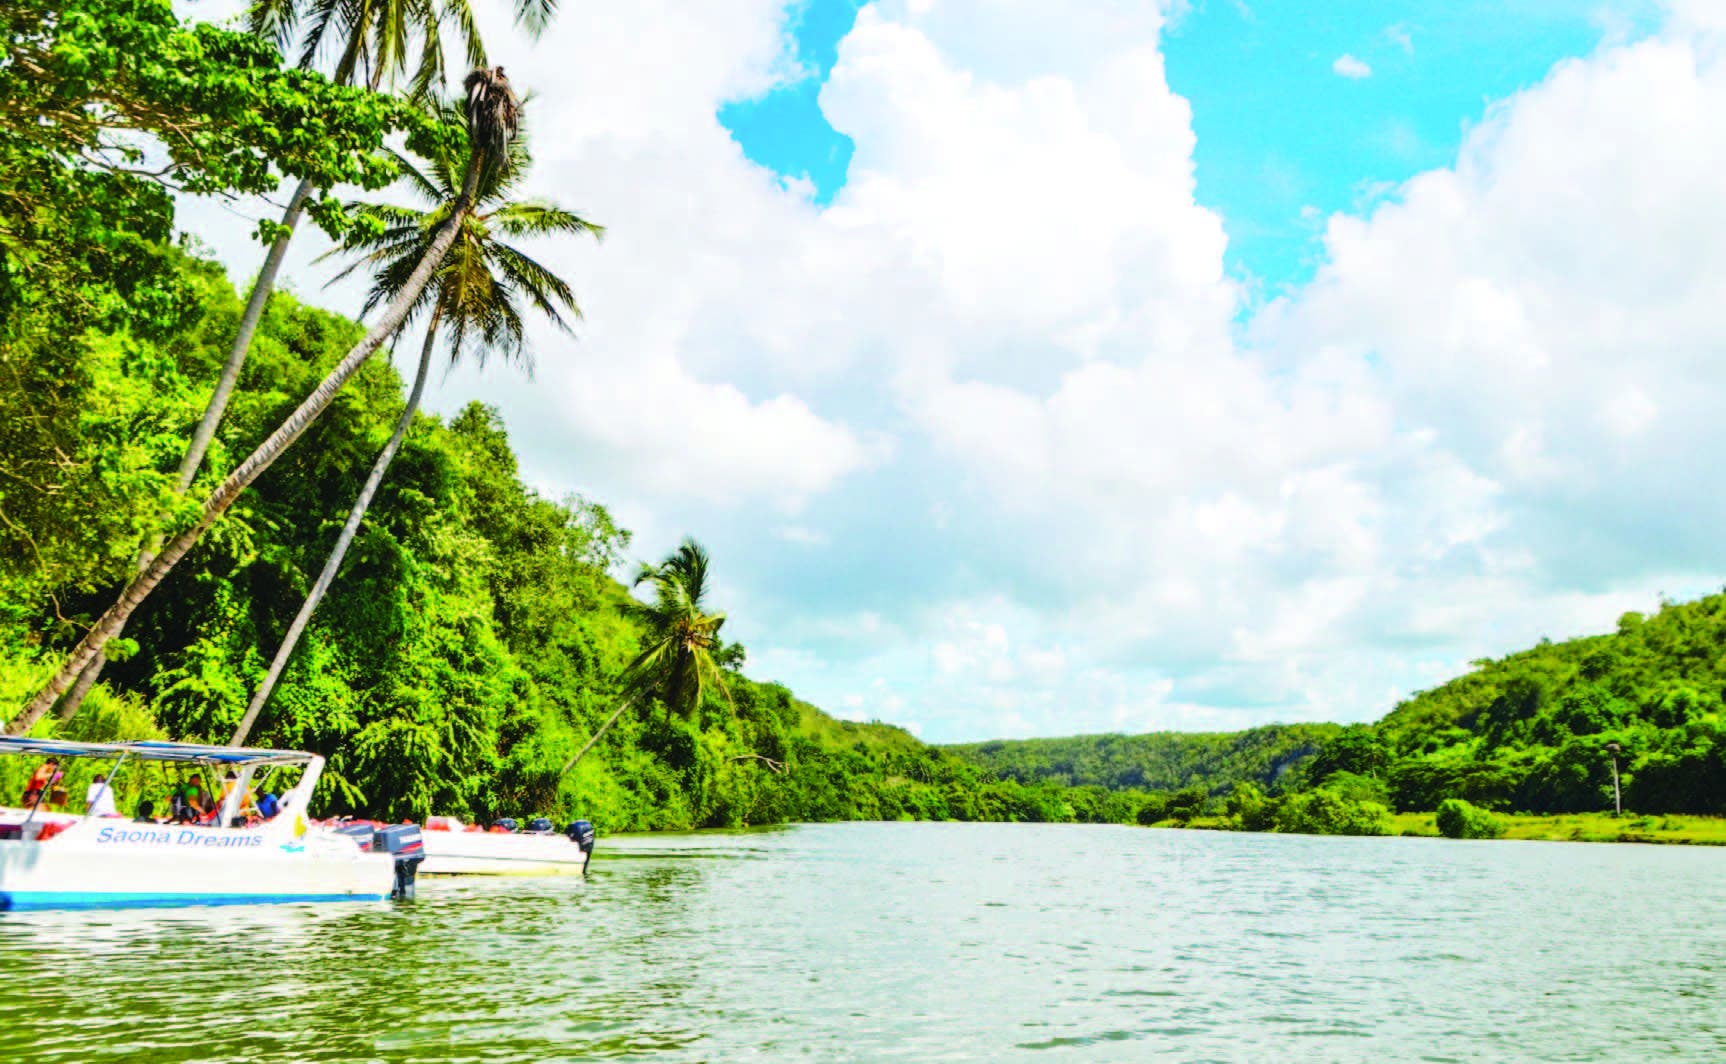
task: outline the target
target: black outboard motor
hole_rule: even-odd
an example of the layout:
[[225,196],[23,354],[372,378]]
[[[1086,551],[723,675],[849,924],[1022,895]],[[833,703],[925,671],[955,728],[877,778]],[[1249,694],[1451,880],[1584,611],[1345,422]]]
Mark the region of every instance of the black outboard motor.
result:
[[372,851],[388,853],[394,857],[394,884],[391,895],[392,899],[411,900],[414,896],[418,868],[425,856],[420,826],[413,824],[393,824],[378,827],[375,831],[372,846]]
[[498,828],[511,833],[516,832],[518,825],[516,819],[506,817],[498,818],[494,823],[494,828]]
[[540,817],[531,820],[525,830],[527,833],[542,834],[550,834],[556,832],[552,822],[549,818]]
[[590,862],[596,839],[596,833],[592,823],[585,820],[578,820],[568,825],[564,833],[573,842],[577,844],[584,854],[583,871],[584,876]]

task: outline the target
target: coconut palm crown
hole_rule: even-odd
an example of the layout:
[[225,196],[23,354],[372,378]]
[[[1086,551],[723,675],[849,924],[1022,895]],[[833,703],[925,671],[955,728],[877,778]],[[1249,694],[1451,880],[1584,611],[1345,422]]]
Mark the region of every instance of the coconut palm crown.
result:
[[657,566],[642,564],[633,586],[650,585],[654,596],[651,602],[632,601],[627,610],[647,631],[646,646],[624,670],[626,689],[638,702],[657,696],[669,711],[688,718],[698,711],[709,689],[728,695],[721,668],[715,656],[726,614],[706,612],[709,556],[697,542],[686,537],[673,554]]
[[[443,87],[448,71],[444,45],[444,29],[452,29],[469,67],[485,67],[488,58],[470,0],[255,0],[248,9],[249,31],[273,41],[284,54],[298,45],[297,65],[310,69],[329,48],[340,49],[332,75],[343,85],[359,79],[376,88],[389,76],[406,74],[412,66],[407,94],[420,99]],[[517,0],[513,5],[516,24],[536,38],[548,27],[557,9],[557,0]]]
[[579,750],[562,765],[557,778],[565,778],[629,708],[659,700],[667,712],[690,718],[698,712],[710,688],[730,698],[716,654],[725,613],[706,613],[708,554],[695,540],[686,538],[675,552],[657,566],[642,564],[633,586],[650,585],[654,594],[651,603],[632,600],[625,610],[647,630],[644,649],[622,670],[622,689],[616,708]]
[[[528,170],[529,156],[526,137],[507,133],[502,136],[506,152],[497,165],[481,167],[471,206],[465,209],[454,245],[414,306],[413,316],[431,311],[450,344],[452,359],[472,349],[482,363],[493,354],[531,370],[523,323],[524,302],[565,333],[581,313],[572,289],[560,277],[507,241],[565,234],[603,235],[603,228],[553,204],[514,198]],[[373,276],[361,316],[394,299],[422,257],[429,241],[456,206],[470,151],[468,111],[445,103],[439,112],[448,134],[424,163],[398,154],[403,179],[426,205],[414,207],[361,202],[350,208],[373,224],[356,226],[353,235],[335,253],[358,254],[333,280],[364,270]],[[486,118],[495,126],[495,115],[481,114],[472,119]]]

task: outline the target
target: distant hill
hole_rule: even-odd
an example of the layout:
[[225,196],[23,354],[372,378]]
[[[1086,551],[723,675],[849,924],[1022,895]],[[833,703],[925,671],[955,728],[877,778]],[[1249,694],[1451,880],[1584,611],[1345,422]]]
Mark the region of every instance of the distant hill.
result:
[[944,748],[981,769],[1020,781],[1166,790],[1197,786],[1216,794],[1247,781],[1274,792],[1336,784],[1359,796],[1375,797],[1403,810],[1433,810],[1444,798],[1459,797],[1489,808],[1537,813],[1570,813],[1612,808],[1612,771],[1616,760],[1626,808],[1646,813],[1726,813],[1726,724],[1722,720],[1726,678],[1726,596],[1724,592],[1686,603],[1666,603],[1654,616],[1626,613],[1613,633],[1539,645],[1501,658],[1481,661],[1468,674],[1400,702],[1376,725],[1272,725],[1239,733],[1107,735],[966,744]]
[[1068,785],[1171,791],[1197,785],[1212,791],[1249,779],[1269,790],[1279,790],[1299,765],[1316,754],[1324,743],[1342,730],[1335,724],[1267,725],[1238,733],[1199,733],[1161,732],[1137,735],[1107,734],[1045,739],[1001,740],[944,747],[949,752],[991,773],[1023,783],[1050,782]]
[[1490,806],[1534,812],[1576,812],[1609,807],[1615,744],[1626,807],[1645,812],[1726,813],[1726,726],[1722,722],[1722,693],[1726,688],[1726,594],[1715,594],[1687,603],[1666,603],[1656,614],[1625,613],[1614,633],[1540,645],[1499,659],[1478,662],[1475,671],[1396,705],[1372,730],[1392,798],[1404,808],[1431,808],[1444,797],[1459,797]]

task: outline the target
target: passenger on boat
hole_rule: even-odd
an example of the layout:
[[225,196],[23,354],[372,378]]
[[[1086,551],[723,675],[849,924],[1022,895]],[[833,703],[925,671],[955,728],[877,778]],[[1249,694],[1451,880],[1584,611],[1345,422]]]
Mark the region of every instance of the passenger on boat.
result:
[[197,815],[192,808],[192,799],[197,787],[192,781],[183,778],[174,784],[170,792],[170,822],[183,824],[195,821]]
[[147,824],[155,824],[154,809],[154,803],[148,799],[144,799],[139,802],[137,814],[134,818],[134,823]]
[[211,803],[207,791],[194,779],[188,779],[181,782],[175,790],[173,820],[177,823],[198,823],[204,821],[209,815]]
[[49,758],[34,772],[27,783],[22,800],[22,806],[33,807],[39,804],[45,792],[61,779],[62,775],[59,769],[57,759]]
[[97,816],[118,816],[112,789],[109,785],[105,774],[98,773],[86,791],[86,815]]
[[279,813],[279,803],[275,794],[266,792],[258,801],[258,811],[261,818],[267,820],[273,819]]
[[[241,796],[238,812],[240,816],[247,818],[259,816],[259,811],[256,793],[249,788]],[[238,784],[238,777],[232,770],[225,774],[223,785],[223,793],[220,804],[225,806],[228,797],[232,795]]]

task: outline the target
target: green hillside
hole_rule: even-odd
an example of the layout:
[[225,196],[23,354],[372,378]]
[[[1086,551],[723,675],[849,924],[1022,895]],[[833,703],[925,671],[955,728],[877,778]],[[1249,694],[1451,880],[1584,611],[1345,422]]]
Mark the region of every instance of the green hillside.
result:
[[1163,790],[1197,787],[1219,797],[1246,783],[1273,794],[1330,787],[1404,811],[1433,811],[1447,799],[1461,799],[1488,809],[1539,814],[1578,813],[1612,808],[1614,744],[1626,808],[1647,813],[1726,813],[1726,724],[1722,720],[1722,693],[1726,691],[1726,593],[1687,603],[1667,603],[1653,617],[1627,613],[1614,633],[1540,645],[1496,660],[1482,661],[1468,674],[1399,703],[1377,724],[1272,726],[1233,734],[1158,733],[989,742],[947,748],[974,766],[1016,780]]
[[1540,813],[1580,812],[1610,806],[1612,743],[1617,745],[1626,807],[1645,812],[1726,813],[1726,724],[1722,720],[1722,693],[1726,688],[1726,593],[1686,603],[1668,603],[1652,616],[1625,614],[1614,633],[1539,646],[1480,664],[1470,674],[1400,703],[1372,730],[1377,746],[1369,756],[1382,759],[1391,795],[1401,809],[1429,809],[1444,797],[1458,797],[1492,807]]
[[984,770],[1025,783],[1041,781],[1116,789],[1172,791],[1196,785],[1214,791],[1242,781],[1251,781],[1273,792],[1300,781],[1299,767],[1341,729],[1333,724],[1271,725],[1237,733],[1199,733],[1161,732],[1129,736],[1112,734],[954,745],[945,749]]

